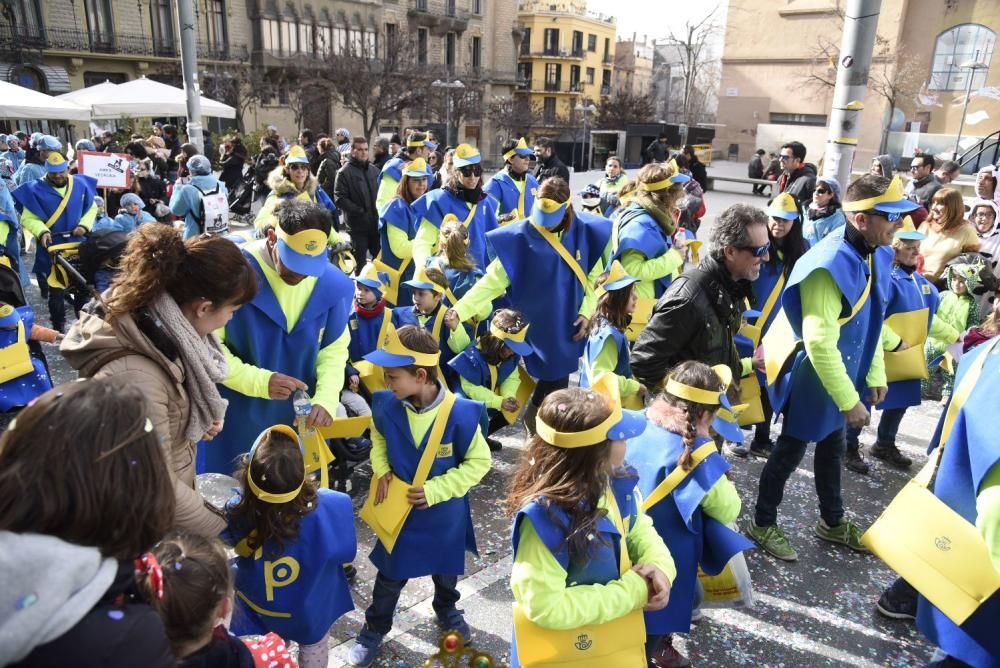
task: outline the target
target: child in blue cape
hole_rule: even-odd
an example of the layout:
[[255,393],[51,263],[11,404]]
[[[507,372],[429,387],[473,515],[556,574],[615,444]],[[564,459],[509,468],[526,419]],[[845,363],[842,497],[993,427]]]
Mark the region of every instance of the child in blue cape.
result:
[[438,343],[441,354],[441,369],[443,379],[451,389],[458,385],[458,374],[448,365],[452,358],[466,349],[471,341],[470,328],[455,321],[447,326],[445,318],[448,308],[442,303],[448,287],[448,282],[443,272],[435,267],[418,267],[415,271],[414,278],[404,283],[411,288],[413,309],[397,309],[397,326],[408,324],[418,325],[429,331]]
[[92,230],[95,232],[104,229],[113,229],[114,221],[107,214],[106,203],[103,197],[99,196],[95,196],[94,203],[97,208],[97,212]]
[[[390,279],[387,273],[377,271],[375,264],[369,262],[354,279],[355,287],[353,309],[347,322],[350,332],[349,357],[350,365],[347,372],[347,388],[342,395],[342,403],[344,395],[348,392],[358,392],[363,379],[357,378],[360,372],[354,365],[363,361],[364,356],[376,350],[385,336],[386,330],[399,324],[403,309],[390,308],[385,298]],[[368,393],[382,388],[381,378],[376,378],[374,387],[367,387]]]
[[227,503],[228,527],[223,537],[235,547],[236,612],[233,616],[232,631],[238,635],[263,634],[272,631],[299,644],[299,663],[305,668],[326,665],[328,660],[328,631],[335,621],[354,607],[342,564],[352,561],[357,549],[352,503],[348,495],[327,489],[318,489],[315,481],[306,475],[302,444],[294,429],[285,425],[274,425],[259,435],[237,473],[243,489]]
[[28,345],[28,341],[45,341],[53,343],[62,338],[62,333],[34,324],[34,314],[30,305],[15,308],[9,304],[0,302],[0,413],[25,406],[53,386],[43,358],[32,353]]
[[730,466],[718,452],[709,431],[711,427],[733,441],[733,435],[727,435],[732,427],[739,428],[734,422],[723,423],[715,417],[720,408],[730,409],[725,393],[731,374],[727,367],[711,367],[699,362],[682,362],[670,372],[663,391],[655,397],[645,414],[650,424],[642,434],[628,441],[627,460],[637,469],[644,510],[650,515],[657,531],[669,548],[677,569],[668,605],[662,610],[646,614],[647,656],[663,665],[677,665],[678,652],[672,645],[670,634],[689,631],[693,609],[698,606],[698,567],[711,575],[719,574],[735,554],[753,545],[748,540],[726,526],[738,517],[742,505],[735,488],[724,475]]
[[433,608],[440,626],[459,631],[468,642],[471,630],[456,605],[461,595],[456,588],[458,576],[465,573],[465,550],[477,553],[468,493],[490,469],[490,454],[480,428],[481,404],[454,396],[437,377],[441,356],[436,340],[425,330],[414,325],[388,331],[387,342],[365,359],[383,368],[387,390],[374,393],[371,461],[373,484],[362,517],[370,510],[378,518],[380,505],[385,504],[381,512],[390,512],[405,496],[409,510],[390,538],[381,534],[369,558],[378,570],[364,625],[350,651],[350,664],[365,667],[373,663],[385,635],[391,630],[393,615],[402,589],[410,578],[432,576],[435,590]]
[[[448,364],[459,374],[460,386],[455,393],[483,403],[486,409],[485,433],[491,435],[514,421],[508,418],[505,413],[516,415],[522,407],[516,398],[521,384],[519,368],[521,357],[532,354],[535,350],[526,339],[528,324],[521,313],[508,309],[502,309],[494,313],[487,332],[481,335],[476,344],[470,344],[463,353],[454,357]],[[502,447],[501,441],[486,436],[491,451],[499,451]]]
[[482,269],[476,266],[475,261],[469,253],[469,231],[459,219],[451,217],[441,225],[440,249],[438,253],[430,259],[429,266],[435,266],[443,272],[448,282],[448,290],[446,294],[449,306],[453,306],[483,275]]
[[676,570],[670,553],[638,502],[636,470],[625,463],[626,440],[640,435],[648,424],[641,413],[622,410],[614,378],[608,375],[596,379],[592,387],[556,390],[545,398],[537,411],[536,428],[512,481],[505,508],[513,519],[512,538],[514,559],[510,584],[515,600],[511,668],[527,665],[645,666],[643,611],[660,610],[667,604]]
[[597,295],[598,299],[596,311],[588,327],[588,339],[583,358],[580,387],[588,387],[592,378],[605,373],[612,373],[618,382],[620,395],[625,406],[634,409],[641,408],[646,391],[645,387],[633,378],[629,363],[629,345],[625,334],[637,305],[635,285],[638,279],[627,274],[619,261],[614,259],[609,270],[598,279]]
[[105,229],[130,233],[134,232],[139,225],[157,221],[154,217],[143,209],[144,205],[141,198],[134,193],[127,193],[121,197],[120,203],[123,210],[112,220],[107,220],[107,215],[104,220],[96,221],[92,231],[98,231]]

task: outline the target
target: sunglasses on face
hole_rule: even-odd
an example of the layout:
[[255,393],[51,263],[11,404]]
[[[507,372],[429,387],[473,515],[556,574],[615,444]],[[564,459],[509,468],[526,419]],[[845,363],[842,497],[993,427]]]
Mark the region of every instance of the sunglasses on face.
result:
[[479,176],[482,174],[482,167],[479,165],[468,165],[459,168],[459,172],[462,176],[466,177]]
[[831,194],[831,191],[826,189],[818,188],[814,191],[818,194],[823,195]]
[[759,258],[767,254],[770,248],[770,243],[759,246],[742,246],[736,247],[740,250],[751,252],[755,258]]
[[307,170],[308,166],[303,164],[299,164],[295,163],[296,164],[291,164],[288,166],[289,170],[293,171],[302,170]]
[[911,172],[916,171],[926,166],[927,165],[917,164],[915,165],[911,165],[910,170]]
[[870,210],[870,211],[863,212],[867,215],[872,216],[879,216],[885,218],[890,222],[896,222],[901,218],[902,214],[897,212],[884,212],[876,210]]
[[779,161],[788,161],[792,160],[795,156],[783,155],[779,155],[778,157]]

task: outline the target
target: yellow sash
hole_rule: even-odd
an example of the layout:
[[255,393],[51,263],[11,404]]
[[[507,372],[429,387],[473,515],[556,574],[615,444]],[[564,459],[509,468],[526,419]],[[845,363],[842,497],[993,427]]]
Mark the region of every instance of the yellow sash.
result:
[[738,414],[737,421],[740,426],[756,425],[764,422],[765,418],[762,402],[762,391],[757,374],[753,372],[747,376],[740,379],[740,401],[746,404],[746,408]]
[[[518,657],[521,666],[525,668],[645,668],[645,628],[642,608],[637,609],[617,619],[601,624],[594,624],[567,630],[553,630],[541,627],[529,619],[520,605],[515,602],[512,607]],[[607,493],[608,516],[620,533],[619,550],[620,574],[624,575],[632,566],[627,549],[627,526],[623,520],[613,494]]]
[[381,259],[381,251],[378,256],[372,260],[377,271],[386,273],[389,277],[390,281],[384,292],[385,299],[392,305],[398,306],[398,298],[400,285],[405,272],[413,258],[408,258],[403,261],[398,269],[392,268]]
[[748,323],[741,328],[740,332],[751,341],[755,350],[759,346],[764,327],[770,315],[778,301],[784,288],[785,280],[785,274],[782,272],[771,291],[761,311],[761,315],[757,319],[756,324],[752,325]]
[[629,326],[625,332],[626,338],[631,342],[635,342],[648,323],[649,319],[657,301],[655,298],[650,298],[638,297],[636,308],[634,312]]
[[48,219],[45,224],[47,228],[51,229],[61,216],[69,202],[73,191],[74,182],[74,178],[72,175],[68,175],[68,182],[66,187],[66,191],[55,211]]
[[643,511],[648,512],[651,508],[664,499],[703,461],[710,455],[717,451],[715,443],[710,441],[695,449],[691,454],[691,470],[685,470],[680,466],[676,466],[670,474],[666,476],[644,501],[642,505]]
[[392,476],[386,498],[379,504],[375,504],[379,478],[372,474],[368,497],[358,516],[374,531],[387,552],[391,553],[404,524],[413,507],[406,498],[410,487],[423,487],[434,460],[437,455],[449,416],[456,399],[454,394],[447,391],[436,416],[419,462],[412,482],[406,482],[396,475]]
[[928,489],[958,415],[980,377],[984,364],[1000,340],[995,338],[988,343],[955,391],[947,410],[937,450],[917,475],[909,481],[862,538],[862,542],[875,554],[912,585],[955,624],[961,625],[986,601],[1000,589],[1000,574],[993,565],[988,547],[976,527],[949,507]]
[[[519,189],[520,193],[517,207],[518,217],[523,219],[526,215],[524,204],[525,204],[525,195],[528,189],[527,176],[526,174],[523,182],[525,187]],[[515,180],[515,187],[517,187],[517,183]]]
[[562,244],[559,238],[553,233],[541,226],[535,225],[534,227],[542,237],[557,253],[571,269],[583,287],[585,295],[589,291],[590,287],[589,281],[586,274],[579,264]]
[[894,314],[885,319],[885,325],[893,330],[909,347],[904,351],[884,351],[886,377],[889,382],[908,380],[921,380],[929,377],[924,348],[927,335],[927,327],[929,311],[926,307],[920,310]]
[[322,488],[328,488],[328,465],[335,459],[327,444],[328,439],[356,438],[362,435],[369,426],[372,420],[371,416],[359,416],[347,418],[335,417],[332,424],[326,427],[304,428],[300,424],[297,430],[303,443],[306,474],[310,474],[315,471],[320,471],[320,484]]
[[[435,341],[440,341],[440,334],[444,320],[444,314],[445,310],[443,307],[438,309],[432,328],[432,335]],[[444,377],[439,363],[437,368],[438,378],[443,380]]]
[[[764,350],[767,385],[773,385],[788,359],[797,349],[801,341],[796,335],[783,309],[781,309],[768,331],[764,336]],[[849,315],[837,321],[841,327],[854,318],[864,306],[869,298],[874,272],[872,256],[868,257],[869,272],[865,288],[857,301],[853,306]]]
[[508,411],[501,409],[501,411],[508,424],[514,424],[529,400],[534,391],[536,384],[535,380],[527,373],[523,366],[519,365],[517,371],[520,381],[515,398],[518,403],[518,409],[514,411]]
[[0,383],[4,383],[29,373],[34,370],[29,348],[26,340],[24,322],[20,321],[17,325],[17,337],[15,342],[0,351]]
[[[351,363],[358,370],[361,381],[371,393],[386,389],[382,367],[373,364],[365,359]],[[376,340],[380,342],[384,341],[387,334],[388,327],[392,327],[392,308],[385,307],[383,314],[383,320]]]

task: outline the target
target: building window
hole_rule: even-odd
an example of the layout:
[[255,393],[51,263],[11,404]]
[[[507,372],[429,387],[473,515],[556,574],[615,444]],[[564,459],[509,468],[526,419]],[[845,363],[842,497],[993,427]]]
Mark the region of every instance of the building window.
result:
[[572,47],[573,55],[583,55],[583,31],[573,31]]
[[225,0],[207,0],[207,15],[206,19],[208,30],[206,35],[208,44],[214,49],[223,51],[228,48],[228,36],[227,29]]
[[559,29],[547,28],[544,32],[544,42],[543,47],[545,55],[559,55]]
[[592,85],[595,81],[595,68],[591,67],[586,67],[586,83]]
[[377,33],[373,30],[372,30],[362,32],[363,53],[369,57],[377,57],[378,52]]
[[394,58],[395,55],[398,48],[398,26],[393,23],[385,23],[385,41],[386,55],[387,59]]
[[333,28],[328,25],[319,25],[316,29],[316,34],[317,50],[320,55],[324,57],[329,57],[333,52]]
[[32,67],[23,65],[14,65],[8,76],[10,81],[16,85],[43,93],[48,93],[45,79],[39,71]]
[[602,75],[601,95],[610,95],[611,81],[612,74],[611,70],[604,69]]
[[581,68],[576,65],[570,65],[570,91],[576,91],[580,89],[580,80]]
[[481,37],[475,36],[472,39],[471,66],[477,69],[481,67],[482,56],[481,49]]
[[527,27],[524,31],[524,35],[522,41],[520,45],[520,55],[529,55],[531,47],[531,29]]
[[518,79],[520,87],[525,88],[530,88],[532,79],[532,63],[528,62],[529,63],[518,63]]
[[150,8],[154,49],[157,54],[173,54],[175,50],[175,42],[172,15],[172,0],[153,0]]
[[[40,0],[12,0],[4,3],[5,7],[13,11],[12,23],[13,31],[18,38],[43,38],[43,24],[40,5]],[[4,12],[6,18],[11,19],[6,8]]]
[[605,38],[604,43],[604,53],[603,57],[605,62],[609,62],[610,58],[610,38]]
[[546,97],[543,101],[543,121],[546,123],[554,123],[556,118],[556,98],[552,97]]
[[447,67],[450,74],[454,74],[456,62],[456,45],[457,41],[455,33],[450,32],[446,34],[444,59],[444,63]]
[[292,55],[296,53],[298,49],[298,29],[296,17],[287,11],[281,22],[281,55]]
[[777,113],[771,112],[769,116],[770,123],[775,124],[813,126],[818,126],[822,127],[827,125],[827,116],[822,114],[803,114]]
[[333,47],[335,55],[344,55],[347,51],[348,35],[347,28],[339,26],[334,28],[334,38]]
[[281,22],[273,18],[265,18],[261,20],[262,49],[266,52],[275,55],[281,55],[281,44],[280,40]]
[[472,0],[472,12],[477,15],[482,15],[482,4],[483,4],[482,0]]
[[587,50],[590,52],[596,52],[597,44],[597,36],[594,34],[588,34],[588,43]]
[[550,91],[558,91],[561,81],[561,64],[555,63],[547,63],[545,71],[545,90]]
[[90,40],[91,48],[108,48],[112,46],[114,33],[110,2],[109,0],[85,0],[84,7]]
[[446,15],[452,17],[456,16],[456,0],[446,0],[445,5]]
[[[996,33],[984,26],[975,24],[965,24],[954,27],[938,36],[933,56],[930,89],[937,90],[966,90],[970,83],[968,77],[972,76],[971,87],[974,90],[985,86],[990,63],[996,42]],[[988,67],[974,70],[962,68],[962,65],[969,62],[985,63]]]
[[309,23],[304,22],[299,24],[299,53],[308,54],[314,53],[314,39],[313,41],[314,30],[313,25]]
[[417,48],[418,52],[417,56],[419,64],[428,64],[428,46],[429,28],[418,28]]

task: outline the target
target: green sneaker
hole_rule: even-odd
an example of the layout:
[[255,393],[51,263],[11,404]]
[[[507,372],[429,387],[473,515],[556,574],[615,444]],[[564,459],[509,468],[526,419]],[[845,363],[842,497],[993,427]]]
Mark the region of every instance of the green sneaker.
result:
[[786,561],[796,561],[798,557],[796,552],[791,546],[784,534],[782,529],[776,525],[764,527],[760,527],[751,521],[750,526],[747,530],[747,534],[766,552],[779,559]]
[[817,525],[815,531],[817,536],[822,539],[831,542],[845,545],[851,549],[860,552],[869,553],[870,551],[861,541],[862,531],[855,523],[847,519],[843,519],[839,525],[832,527],[828,525],[821,519]]

